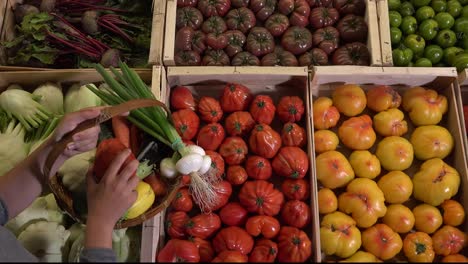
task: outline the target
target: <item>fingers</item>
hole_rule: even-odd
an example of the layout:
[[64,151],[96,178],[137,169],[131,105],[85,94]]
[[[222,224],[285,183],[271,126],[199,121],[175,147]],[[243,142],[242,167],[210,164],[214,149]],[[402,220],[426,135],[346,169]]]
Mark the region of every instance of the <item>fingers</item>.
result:
[[[136,160],[134,160],[128,164],[122,171],[119,176],[119,179],[121,179],[125,181],[126,182],[133,176],[136,171],[139,165],[139,162]],[[138,177],[134,177],[132,178],[137,178],[138,180]]]
[[86,174],[86,180],[88,192],[92,192],[96,187],[99,184],[97,184],[93,174],[93,168],[91,165]]
[[102,107],[92,107],[90,108],[86,108],[76,112],[70,113],[64,116],[59,126],[57,127],[55,137],[55,141],[59,141],[66,134],[73,130],[81,123],[86,120],[98,117],[101,112]]
[[103,177],[103,180],[110,182],[112,182],[117,176],[118,172],[125,161],[130,154],[131,153],[130,149],[126,149],[118,154],[107,169],[107,170]]
[[139,178],[135,176],[136,177],[132,177],[128,180],[127,185],[129,189],[133,191],[134,190],[135,190],[137,186],[140,181],[140,179]]
[[73,135],[73,141],[77,142],[80,141],[91,139],[96,139],[96,141],[98,137],[100,132],[100,126],[98,125],[80,132]]

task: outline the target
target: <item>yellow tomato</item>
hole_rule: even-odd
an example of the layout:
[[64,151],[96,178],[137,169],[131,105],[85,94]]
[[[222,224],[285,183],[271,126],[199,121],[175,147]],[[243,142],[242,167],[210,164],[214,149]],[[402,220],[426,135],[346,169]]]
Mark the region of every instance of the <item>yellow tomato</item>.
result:
[[387,207],[387,212],[382,220],[384,224],[386,224],[393,229],[396,233],[406,233],[412,230],[415,222],[415,218],[411,210],[407,207],[401,204],[393,204]]
[[403,241],[403,250],[405,255],[410,262],[433,262],[435,255],[433,248],[433,243],[431,237],[427,233],[421,232],[414,232],[406,235],[405,239]]
[[342,258],[346,258],[352,256],[361,246],[361,232],[356,226],[356,222],[351,217],[341,212],[338,211],[325,215],[321,223],[320,234],[321,250],[327,255],[335,255]]
[[384,224],[376,224],[362,232],[362,244],[365,249],[377,257],[385,261],[390,259],[396,256],[401,250],[403,245],[402,240],[398,233],[394,232],[390,227]]
[[377,257],[370,253],[363,251],[360,250],[350,257],[344,260],[338,261],[341,262],[348,262],[367,263],[372,263],[381,262],[383,261],[377,258]]
[[435,207],[431,205],[427,204],[420,204],[413,208],[413,212],[415,219],[415,226],[416,230],[424,232],[430,234],[434,233],[443,223],[442,216],[439,210]]
[[413,191],[413,184],[411,179],[408,175],[401,171],[391,171],[386,174],[379,179],[377,183],[380,188],[384,194],[385,200],[388,203],[392,203],[397,204],[406,202],[411,196]]

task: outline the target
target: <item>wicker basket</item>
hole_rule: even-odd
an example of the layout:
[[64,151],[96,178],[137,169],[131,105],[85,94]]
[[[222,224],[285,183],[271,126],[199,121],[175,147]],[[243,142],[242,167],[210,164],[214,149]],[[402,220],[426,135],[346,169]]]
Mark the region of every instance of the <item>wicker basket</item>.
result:
[[[117,115],[139,108],[161,106],[167,110],[167,107],[159,101],[154,99],[138,99],[125,102],[119,105],[108,107],[103,109],[99,117],[86,121],[77,126],[75,130],[69,133],[59,142],[57,142],[47,158],[44,169],[44,175],[49,175],[49,185],[50,189],[54,195],[60,208],[68,214],[71,218],[80,223],[86,224],[86,219],[76,212],[72,194],[63,184],[61,178],[57,174],[58,169],[55,162],[64,150],[68,143],[72,141],[73,135],[79,132],[87,129],[104,122]],[[181,186],[180,178],[177,178],[168,184],[168,192],[163,198],[156,199],[152,206],[143,214],[133,219],[122,220],[116,223],[115,229],[127,228],[141,224],[167,208],[175,197],[178,190]]]

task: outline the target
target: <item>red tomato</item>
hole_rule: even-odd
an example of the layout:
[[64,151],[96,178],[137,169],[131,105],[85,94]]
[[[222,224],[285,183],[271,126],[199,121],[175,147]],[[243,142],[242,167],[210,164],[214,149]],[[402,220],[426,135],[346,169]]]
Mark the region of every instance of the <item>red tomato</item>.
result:
[[200,261],[200,257],[197,246],[193,243],[189,241],[185,240],[175,239],[171,239],[161,250],[157,256],[157,262],[187,262],[196,263]]
[[240,185],[244,183],[248,178],[247,172],[245,170],[243,166],[237,165],[233,165],[228,167],[227,172],[226,178],[230,184],[231,183],[233,185]]
[[187,222],[186,227],[186,233],[191,236],[196,237],[203,239],[209,238],[216,233],[221,226],[221,219],[217,214],[213,213],[207,214],[199,214],[193,217]]
[[189,109],[195,111],[196,107],[196,103],[194,98],[191,92],[187,87],[183,86],[177,86],[171,90],[171,97],[170,102],[171,108],[176,109],[174,110]]
[[285,96],[281,98],[279,102],[276,110],[280,120],[285,123],[288,122],[298,122],[301,120],[302,116],[304,113],[304,107],[303,100],[297,96]]
[[200,238],[195,237],[191,237],[189,240],[195,244],[199,250],[200,260],[201,263],[211,262],[214,257],[215,252],[210,242],[206,240],[204,240]]
[[280,231],[277,242],[278,242],[278,262],[304,262],[311,256],[312,252],[312,244],[310,240],[305,232],[295,227],[283,226]]
[[231,136],[244,136],[248,134],[252,129],[255,125],[255,122],[249,112],[243,111],[236,111],[227,116],[225,123],[226,132]]
[[281,185],[281,189],[286,198],[291,200],[295,199],[296,200],[307,200],[309,197],[310,191],[310,187],[308,182],[304,179],[285,179]]
[[238,251],[246,255],[250,253],[254,245],[254,241],[252,237],[243,229],[239,227],[235,226],[231,226],[226,228],[221,229],[213,239],[213,245],[216,252],[221,252],[227,250]]
[[223,157],[218,153],[213,151],[208,150],[204,152],[207,154],[205,155],[209,155],[212,161],[211,166],[212,169],[216,169],[216,177],[220,179],[221,179],[225,171],[225,165]]
[[255,237],[259,236],[260,234],[264,237],[270,239],[274,238],[279,232],[280,230],[280,225],[279,221],[275,218],[271,216],[266,216],[256,215],[258,216],[253,216],[247,219],[246,225],[246,229],[249,234]]
[[193,201],[188,187],[184,187],[179,189],[174,199],[171,203],[171,206],[174,210],[188,212],[192,210],[193,206]]
[[273,120],[276,110],[276,108],[271,97],[267,95],[257,95],[252,102],[250,106],[250,112],[253,118],[257,123],[261,123],[265,124],[270,125]]
[[189,145],[195,145],[195,143],[193,141],[189,140],[183,140],[183,143],[188,146]]
[[296,179],[304,177],[308,171],[309,167],[309,162],[307,154],[301,149],[297,147],[282,147],[278,153],[278,155],[274,158],[272,163],[272,167],[275,173],[281,176]]
[[242,111],[247,110],[249,106],[253,96],[250,91],[247,87],[240,84],[232,83],[228,83],[224,88],[220,101],[221,107],[224,112],[229,112]]
[[269,160],[259,156],[249,156],[245,164],[247,175],[252,178],[258,180],[266,180],[270,178],[272,174],[272,168]]
[[187,140],[192,140],[196,135],[198,131],[200,122],[199,118],[193,110],[187,109],[183,109],[172,113],[172,118],[176,129],[181,138]]
[[208,210],[215,211],[221,208],[227,204],[232,193],[232,186],[229,182],[225,181],[221,181],[219,182],[214,184],[213,186],[217,195],[216,198],[217,196],[216,204],[211,207],[212,208],[207,208]]
[[227,225],[230,226],[243,226],[247,219],[248,215],[248,213],[239,203],[235,202],[232,202],[227,204],[220,210],[219,214],[222,222]]
[[311,218],[311,211],[308,205],[302,201],[296,200],[291,200],[286,202],[284,206],[282,207],[281,216],[285,224],[291,226],[299,228],[304,228],[310,222]]
[[254,212],[262,215],[266,215],[273,216],[278,214],[284,201],[284,197],[282,193],[278,190],[274,188],[273,184],[267,181],[263,180],[256,180],[252,181],[247,181],[242,187],[238,195],[240,203],[245,208],[250,212]]
[[236,251],[231,251],[227,250],[219,253],[217,257],[212,260],[212,263],[246,263],[248,262],[248,258],[247,255],[240,253],[242,252]]
[[202,127],[198,133],[197,138],[197,144],[205,150],[211,150],[215,151],[220,145],[224,139],[225,137],[225,133],[224,129],[221,124],[217,123],[212,123],[206,125]]
[[264,124],[258,124],[253,129],[249,138],[249,146],[252,152],[256,154],[265,158],[273,158],[281,147],[281,138],[279,134],[275,131],[268,125]]
[[203,96],[200,100],[198,104],[198,111],[200,115],[201,120],[209,123],[214,122],[219,122],[223,116],[223,112],[220,104],[215,98],[211,97]]
[[256,241],[255,245],[252,251],[249,256],[249,262],[256,263],[274,263],[278,252],[278,247],[276,243],[270,240],[266,239],[261,239],[257,241]]
[[223,142],[220,147],[219,150],[220,155],[224,158],[225,162],[230,165],[238,165],[245,161],[246,156],[248,153],[248,148],[244,140],[240,137],[227,137]]
[[180,239],[185,237],[185,226],[186,224],[190,219],[186,212],[180,211],[176,211],[168,214],[167,219],[165,225],[167,229],[167,232],[171,238],[180,238]]
[[289,122],[284,124],[281,135],[282,142],[284,146],[292,146],[301,147],[305,146],[306,142],[307,135],[305,129],[295,123],[291,123]]

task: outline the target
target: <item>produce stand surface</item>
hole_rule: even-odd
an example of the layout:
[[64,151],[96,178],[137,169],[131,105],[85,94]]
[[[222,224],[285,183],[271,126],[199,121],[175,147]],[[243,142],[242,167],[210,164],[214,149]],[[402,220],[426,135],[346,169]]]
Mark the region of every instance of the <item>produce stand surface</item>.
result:
[[[465,209],[468,205],[468,186],[467,153],[463,143],[466,133],[461,121],[463,117],[458,99],[457,74],[455,68],[442,68],[435,71],[428,68],[377,67],[341,67],[339,71],[332,67],[315,67],[310,76],[311,101],[314,102],[319,96],[326,96],[330,98],[333,91],[342,84],[357,84],[366,91],[377,85],[389,85],[395,89],[402,95],[404,91],[410,87],[419,86],[435,89],[438,93],[446,96],[448,103],[448,111],[443,118],[440,125],[448,129],[454,138],[454,147],[450,155],[443,160],[458,171],[461,179],[458,193],[452,198],[461,203]],[[319,238],[320,230],[320,224],[324,215],[319,214],[318,204],[313,202],[314,228],[314,234]],[[417,172],[422,162],[415,157],[411,166],[404,172],[411,177]],[[318,255],[318,261],[328,262],[340,259],[335,256],[328,256],[323,252]],[[402,136],[408,139],[415,128],[405,111],[405,119],[408,123],[408,132]],[[351,152],[340,140],[337,150],[347,158]],[[411,209],[416,205],[421,203],[412,196],[404,205]],[[407,261],[402,250],[396,256],[388,261]],[[323,187],[322,183],[318,181],[312,183],[313,192],[316,196],[317,191]],[[341,123],[348,118],[341,114],[340,120],[336,126],[330,129],[336,133]],[[464,223],[457,228],[468,234],[468,222],[466,218]],[[369,151],[375,155],[376,145],[382,137],[378,135],[376,141]],[[344,191],[344,187],[333,190],[337,197]],[[362,114],[368,114],[372,116],[372,112],[366,108]],[[314,239],[320,251],[320,239]],[[375,181],[386,172],[382,167],[382,171]],[[467,256],[467,247],[460,254]],[[441,257],[436,255],[435,262]],[[400,234],[402,241],[405,234]],[[319,166],[316,159],[316,166]],[[360,228],[361,232],[365,229]],[[381,222],[380,218],[377,223]]]

